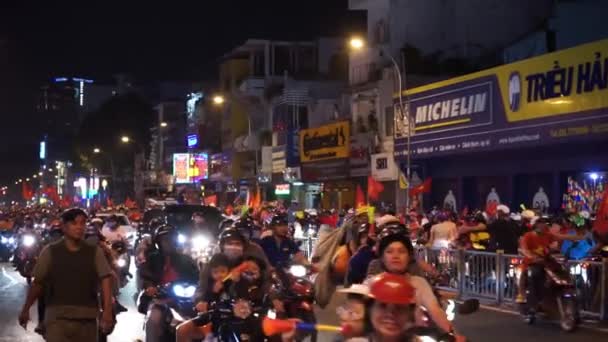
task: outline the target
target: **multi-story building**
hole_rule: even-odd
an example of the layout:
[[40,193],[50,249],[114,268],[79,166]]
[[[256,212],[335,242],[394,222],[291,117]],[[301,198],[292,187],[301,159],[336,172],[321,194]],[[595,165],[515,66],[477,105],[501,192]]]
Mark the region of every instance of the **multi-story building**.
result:
[[[267,198],[274,197],[274,184],[287,182],[284,176],[284,169],[274,168],[274,175],[268,163],[271,159],[262,157],[262,151],[272,147],[285,159],[284,166],[298,168],[299,160],[291,155],[294,149],[289,150],[288,131],[292,134],[292,146],[294,133],[309,126],[310,122],[321,123],[316,117],[309,120],[313,111],[319,111],[323,108],[329,108],[331,115],[318,115],[319,119],[324,116],[333,117],[335,105],[327,105],[327,101],[335,101],[340,98],[340,91],[343,87],[340,71],[346,69],[347,60],[340,41],[334,39],[322,38],[314,41],[291,42],[264,40],[249,40],[224,56],[220,68],[220,89],[225,99],[222,126],[222,143],[223,155],[212,157],[212,179],[227,182],[235,181],[240,183],[230,185],[231,189],[238,189],[241,184],[243,191],[255,185],[265,184]],[[222,160],[229,160],[230,168],[221,168]],[[230,170],[230,175],[215,170]],[[318,105],[318,101],[325,102],[326,106]],[[298,178],[293,180],[302,181]]]
[[[399,188],[397,180],[400,172],[405,173],[408,165],[406,158],[398,158],[393,162],[395,127],[403,126],[403,119],[395,116],[395,96],[399,89],[398,77],[394,67],[395,62],[403,76],[402,89],[412,88],[461,74],[500,64],[502,48],[545,25],[552,12],[549,0],[531,2],[523,0],[506,2],[497,0],[487,1],[466,0],[462,1],[421,0],[417,1],[365,0],[349,0],[350,10],[367,11],[367,31],[363,38],[367,42],[362,50],[351,52],[349,74],[352,121],[356,132],[370,131],[373,137],[371,141],[371,173],[379,180],[384,182],[385,190],[381,195],[380,202],[396,203],[398,210],[405,204],[405,191]],[[415,160],[410,163],[411,175],[410,186],[416,186],[423,177],[422,165]]]

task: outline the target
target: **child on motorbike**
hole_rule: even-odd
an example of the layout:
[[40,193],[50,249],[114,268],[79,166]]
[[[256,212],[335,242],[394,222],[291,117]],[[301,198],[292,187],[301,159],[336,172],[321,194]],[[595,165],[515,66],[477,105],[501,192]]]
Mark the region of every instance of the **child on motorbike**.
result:
[[226,256],[222,254],[216,254],[211,259],[209,263],[210,271],[209,285],[205,294],[202,302],[197,303],[196,308],[198,312],[207,312],[209,303],[212,303],[222,299],[226,294],[226,290],[224,287],[224,281],[229,273],[229,266],[230,262]]

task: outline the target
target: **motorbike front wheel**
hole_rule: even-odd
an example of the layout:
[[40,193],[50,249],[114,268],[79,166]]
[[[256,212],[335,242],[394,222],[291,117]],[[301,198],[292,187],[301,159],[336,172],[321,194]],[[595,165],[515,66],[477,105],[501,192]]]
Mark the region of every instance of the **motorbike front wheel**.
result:
[[566,332],[570,332],[574,331],[577,327],[578,315],[577,310],[577,306],[576,301],[574,297],[557,297],[558,305],[560,312],[560,326],[562,330]]

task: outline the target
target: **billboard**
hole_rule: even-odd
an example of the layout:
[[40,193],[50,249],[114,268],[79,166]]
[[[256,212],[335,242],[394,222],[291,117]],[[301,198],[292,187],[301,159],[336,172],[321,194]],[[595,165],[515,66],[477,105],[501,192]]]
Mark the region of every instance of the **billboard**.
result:
[[185,184],[198,182],[198,181],[209,178],[209,161],[208,154],[204,153],[177,153],[173,155],[173,174],[176,184]]
[[310,162],[342,158],[348,158],[350,154],[350,124],[347,120],[318,127],[302,130],[299,132],[300,141],[299,152],[301,162]]
[[[567,143],[578,140],[605,139],[608,135],[608,46],[608,39],[548,54],[405,91],[408,98],[410,119],[414,122],[414,133],[411,138],[412,157],[422,158],[461,153],[533,146],[555,143]],[[395,157],[407,156],[407,136],[395,136]],[[398,109],[398,99],[394,102]]]
[[190,183],[197,182],[204,179],[208,179],[209,175],[208,158],[208,154],[204,153],[194,153],[189,155],[189,160],[188,175],[190,179]]
[[176,184],[183,184],[190,183],[190,179],[188,175],[189,159],[189,154],[185,153],[177,153],[173,155],[173,174]]

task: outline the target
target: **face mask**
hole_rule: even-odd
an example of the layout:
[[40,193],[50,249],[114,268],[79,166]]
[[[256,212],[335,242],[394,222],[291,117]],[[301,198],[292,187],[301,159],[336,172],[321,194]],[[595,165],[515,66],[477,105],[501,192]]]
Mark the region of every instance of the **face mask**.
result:
[[242,256],[243,254],[243,247],[239,246],[230,245],[226,245],[223,249],[223,254],[227,257],[232,260],[236,259]]

